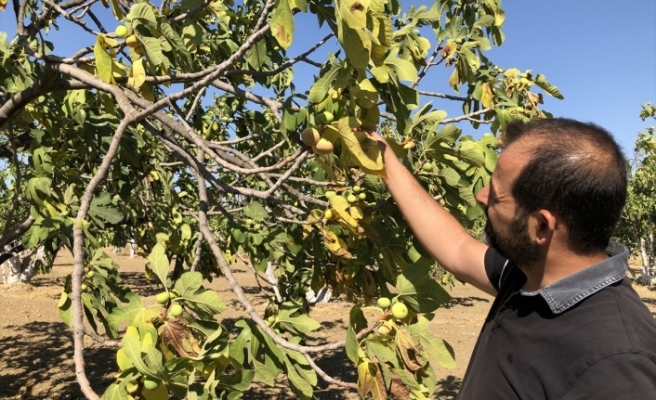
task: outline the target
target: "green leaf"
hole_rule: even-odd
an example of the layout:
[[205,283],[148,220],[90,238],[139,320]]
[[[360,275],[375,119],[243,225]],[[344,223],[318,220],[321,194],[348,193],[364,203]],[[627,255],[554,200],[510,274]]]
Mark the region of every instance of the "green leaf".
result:
[[355,30],[345,25],[345,23],[338,23],[338,38],[344,49],[347,57],[353,67],[359,70],[364,70],[368,66],[372,44],[371,40],[363,30]]
[[151,252],[148,256],[149,267],[153,270],[159,279],[162,284],[166,287],[167,285],[167,278],[170,264],[168,258],[166,254],[166,249],[163,243],[159,242],[152,248]]
[[154,30],[158,28],[157,24],[157,20],[154,12],[153,7],[150,3],[145,2],[143,3],[136,3],[131,7],[128,19],[135,21],[135,20],[146,25],[150,28]]
[[306,336],[308,333],[321,327],[319,323],[311,318],[306,314],[300,314],[292,316],[291,314],[299,312],[295,309],[281,306],[277,318],[278,323],[285,329],[297,335]]
[[266,365],[256,360],[253,360],[253,364],[255,372],[255,379],[260,382],[264,383],[271,387],[275,387],[275,377],[270,371]]
[[388,68],[396,72],[398,79],[411,82],[415,82],[417,79],[418,72],[416,68],[412,62],[407,60],[396,57],[389,57],[384,61]]
[[94,197],[89,208],[88,214],[96,223],[102,227],[104,227],[104,223],[117,224],[123,220],[122,214],[117,209],[106,207],[111,204],[111,195],[107,192],[103,192]]
[[355,364],[357,364],[359,360],[358,353],[359,343],[357,339],[356,334],[353,328],[350,325],[347,332],[345,347],[345,351],[348,358]]
[[130,335],[125,335],[122,341],[121,348],[125,354],[130,360],[138,371],[143,374],[153,377],[157,377],[157,372],[155,369],[151,368],[143,361],[141,353],[141,343],[138,337],[134,337]]
[[288,49],[292,42],[294,34],[294,21],[289,2],[286,0],[279,0],[274,10],[271,14],[270,21],[270,27],[272,35],[275,37],[281,47],[285,49]]
[[544,90],[549,94],[554,97],[558,99],[564,99],[564,97],[561,93],[558,87],[551,85],[546,79],[545,75],[539,73],[534,80],[535,84]]
[[223,301],[216,292],[202,288],[202,276],[201,272],[191,271],[185,273],[175,282],[174,287],[178,292],[180,296],[175,301],[183,301],[196,312],[203,315],[205,317],[210,318],[217,314],[223,313],[227,308]]
[[418,340],[421,345],[430,355],[432,359],[440,365],[446,368],[455,368],[456,365],[454,351],[452,347],[442,339],[436,337],[428,332],[428,329],[430,322],[434,316],[433,314],[427,314],[418,317],[417,323],[412,325],[408,328],[412,335]]
[[101,400],[129,400],[128,394],[125,388],[125,384],[112,383],[105,391],[101,397]]
[[108,318],[109,325],[112,331],[108,332],[110,337],[115,338],[117,336],[119,325],[125,320],[127,320],[129,325],[139,326],[151,321],[151,319],[159,315],[158,306],[153,306],[146,308],[142,306],[141,299],[136,293],[130,293],[126,295],[126,299],[129,301],[128,305],[114,308]]
[[450,296],[439,283],[433,280],[429,280],[429,281],[420,286],[416,287],[408,285],[403,287],[403,292],[399,294],[405,304],[410,308],[419,313],[424,313],[431,312],[438,308],[439,306],[448,302],[451,298]]
[[285,359],[286,370],[287,376],[292,390],[300,399],[305,400],[311,400],[313,393],[313,389],[311,385],[297,372],[292,363]]
[[271,59],[266,44],[263,40],[258,40],[252,47],[246,51],[246,60],[254,69],[258,70],[262,68],[263,66],[271,64]]
[[261,221],[266,219],[269,215],[265,208],[262,205],[262,204],[256,201],[252,201],[243,211],[245,215],[255,220]]
[[327,95],[332,84],[335,80],[339,74],[341,70],[341,66],[337,64],[338,65],[332,65],[331,69],[322,75],[312,86],[310,90],[308,101],[312,103],[318,103],[322,101]]

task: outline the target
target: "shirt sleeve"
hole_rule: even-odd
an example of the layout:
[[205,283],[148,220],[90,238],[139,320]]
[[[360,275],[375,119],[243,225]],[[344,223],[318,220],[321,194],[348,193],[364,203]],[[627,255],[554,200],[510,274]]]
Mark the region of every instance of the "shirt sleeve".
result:
[[486,272],[489,279],[494,288],[499,292],[504,273],[508,272],[507,269],[509,263],[507,259],[501,255],[498,251],[491,247],[488,247],[484,257],[484,263]]
[[640,354],[620,354],[605,358],[588,367],[576,381],[569,391],[560,400],[581,400],[585,399],[606,400],[628,399],[635,400],[651,400],[656,399],[656,362]]

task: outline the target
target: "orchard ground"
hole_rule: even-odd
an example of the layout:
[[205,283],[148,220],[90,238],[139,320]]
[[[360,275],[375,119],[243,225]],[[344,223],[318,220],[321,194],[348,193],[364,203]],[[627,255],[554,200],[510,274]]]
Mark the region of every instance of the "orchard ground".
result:
[[[65,277],[72,269],[72,256],[66,251],[62,251],[56,260],[52,273],[36,277],[30,286],[24,285],[5,287],[0,284],[0,399],[82,399],[74,376],[73,351],[70,330],[62,323],[56,307]],[[456,352],[457,368],[450,370],[438,367],[436,371],[438,383],[435,399],[454,399],[459,387],[478,334],[492,302],[492,298],[469,285],[457,284],[449,290],[453,298],[447,306],[437,310],[429,332],[450,342]],[[335,298],[330,304],[317,304],[309,314],[323,326],[315,335],[315,344],[344,340],[350,303]],[[116,369],[115,350],[97,346],[88,339],[86,354],[87,372],[95,390],[100,393],[112,380]],[[160,290],[155,283],[146,281],[143,273],[145,260],[140,258],[131,259],[124,255],[112,255],[120,266],[121,277],[131,288],[145,298],[145,304],[155,303],[155,296]],[[325,354],[317,364],[332,376],[348,381],[356,381],[355,368],[342,351]],[[234,331],[234,322],[245,315],[225,279],[218,278],[207,286],[218,291],[230,309],[220,316],[227,329]],[[238,263],[233,269],[238,280],[260,312],[265,307],[269,292],[260,289],[251,270]],[[243,398],[247,399],[291,399],[296,398],[280,378],[275,388],[255,383]],[[320,382],[315,392],[316,399],[358,399],[357,393]],[[637,291],[656,318],[656,290],[635,285]],[[367,315],[371,322],[377,315],[373,312]]]

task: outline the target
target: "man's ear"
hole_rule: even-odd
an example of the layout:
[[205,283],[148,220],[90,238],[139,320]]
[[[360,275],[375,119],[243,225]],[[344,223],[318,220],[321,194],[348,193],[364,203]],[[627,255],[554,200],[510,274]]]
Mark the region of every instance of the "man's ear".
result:
[[534,231],[536,244],[543,246],[543,245],[547,245],[551,242],[557,226],[557,218],[550,210],[542,209],[533,213],[532,213],[534,225]]

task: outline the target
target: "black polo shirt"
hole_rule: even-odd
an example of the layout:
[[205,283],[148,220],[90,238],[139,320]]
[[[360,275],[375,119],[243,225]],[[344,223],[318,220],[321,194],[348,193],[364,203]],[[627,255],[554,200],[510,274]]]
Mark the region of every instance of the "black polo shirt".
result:
[[485,264],[488,276],[498,293],[476,344],[457,400],[505,399],[533,399],[656,400],[656,321],[625,277],[628,264],[628,250],[621,245],[612,242],[607,251],[610,258],[558,281],[536,292],[525,292],[521,289],[527,279],[520,269],[493,249],[487,250]]

